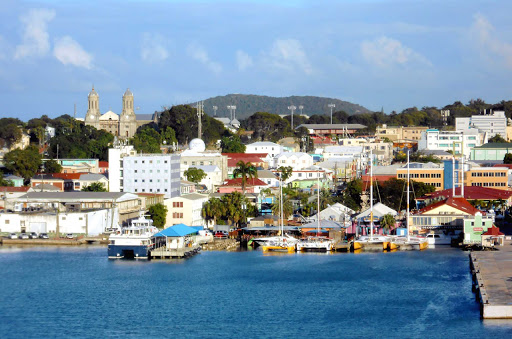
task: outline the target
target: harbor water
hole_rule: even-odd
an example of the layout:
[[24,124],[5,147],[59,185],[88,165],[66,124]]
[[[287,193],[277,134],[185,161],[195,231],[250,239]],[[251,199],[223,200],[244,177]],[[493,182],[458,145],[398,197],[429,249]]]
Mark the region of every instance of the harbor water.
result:
[[187,260],[153,261],[108,260],[105,247],[55,248],[21,248],[0,246],[0,337],[5,338],[123,337],[142,338],[181,337],[194,338],[286,338],[397,337],[401,338],[438,337],[472,338],[511,337],[512,321],[484,321],[480,319],[479,306],[471,290],[471,278],[467,253],[451,248],[409,252],[346,254],[265,254],[260,251],[234,252],[204,252]]

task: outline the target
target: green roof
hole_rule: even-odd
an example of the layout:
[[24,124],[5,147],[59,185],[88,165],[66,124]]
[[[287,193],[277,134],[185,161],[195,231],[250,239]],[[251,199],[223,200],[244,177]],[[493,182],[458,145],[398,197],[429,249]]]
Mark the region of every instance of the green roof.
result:
[[487,143],[481,146],[473,147],[475,149],[498,149],[511,148],[512,150],[512,143]]

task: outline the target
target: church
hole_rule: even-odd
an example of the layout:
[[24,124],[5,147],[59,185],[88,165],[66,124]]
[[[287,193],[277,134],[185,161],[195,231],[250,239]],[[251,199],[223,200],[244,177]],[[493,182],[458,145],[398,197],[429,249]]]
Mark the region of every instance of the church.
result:
[[134,111],[134,97],[132,92],[128,89],[127,89],[122,98],[122,109],[121,116],[111,111],[101,114],[99,107],[99,96],[93,86],[91,91],[88,96],[88,109],[85,118],[85,125],[89,125],[106,131],[122,139],[133,137],[139,127],[151,123],[158,123],[158,113],[150,114],[140,114],[136,115]]

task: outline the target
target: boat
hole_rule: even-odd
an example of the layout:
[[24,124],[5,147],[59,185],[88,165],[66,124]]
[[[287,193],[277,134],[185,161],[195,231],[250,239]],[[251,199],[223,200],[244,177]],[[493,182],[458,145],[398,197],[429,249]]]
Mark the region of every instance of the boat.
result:
[[[283,237],[283,236],[272,236],[270,237],[264,237],[254,238],[253,237],[252,242],[257,244],[259,246],[263,246],[267,245],[271,242],[273,242],[280,241]],[[294,243],[296,243],[298,240],[288,234],[283,235],[287,239],[287,242]]]
[[333,239],[323,236],[319,236],[320,232],[320,182],[319,178],[320,176],[318,171],[317,180],[317,219],[317,228],[316,232],[317,236],[312,236],[299,240],[296,245],[297,251],[330,251],[334,250],[335,244]]
[[373,154],[370,149],[370,219],[369,217],[370,225],[370,236],[361,236],[354,241],[353,240],[352,246],[353,250],[358,250],[362,249],[369,250],[383,250],[388,242],[389,242],[389,238],[386,236],[378,235],[374,235],[374,226],[373,203],[373,169],[372,162]]
[[[297,239],[293,238],[288,235],[284,236],[283,207],[282,182],[280,179],[280,226],[281,230],[280,233],[281,235],[279,236],[268,238],[262,246],[263,251],[266,252],[274,251],[281,252],[286,252],[291,253],[295,252],[296,245]],[[259,239],[265,239],[264,237]]]
[[453,238],[443,233],[430,233],[426,236],[429,245],[451,245],[452,239]]
[[153,224],[153,220],[149,219],[146,219],[142,211],[137,219],[132,220],[129,226],[120,228],[109,236],[108,255],[109,259],[125,258],[148,259],[148,255],[152,245],[151,237],[159,231]]

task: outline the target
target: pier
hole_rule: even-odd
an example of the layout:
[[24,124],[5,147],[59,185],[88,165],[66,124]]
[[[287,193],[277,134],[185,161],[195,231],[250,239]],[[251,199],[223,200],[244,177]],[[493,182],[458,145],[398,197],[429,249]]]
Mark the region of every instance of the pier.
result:
[[473,278],[473,288],[481,304],[481,315],[483,319],[512,319],[512,242],[510,239],[505,241],[505,245],[497,247],[499,251],[473,251],[470,255],[470,266]]
[[151,259],[177,259],[186,258],[192,256],[196,254],[201,250],[201,246],[197,244],[189,247],[183,247],[172,249],[173,248],[168,248],[164,246],[150,250],[149,257]]

